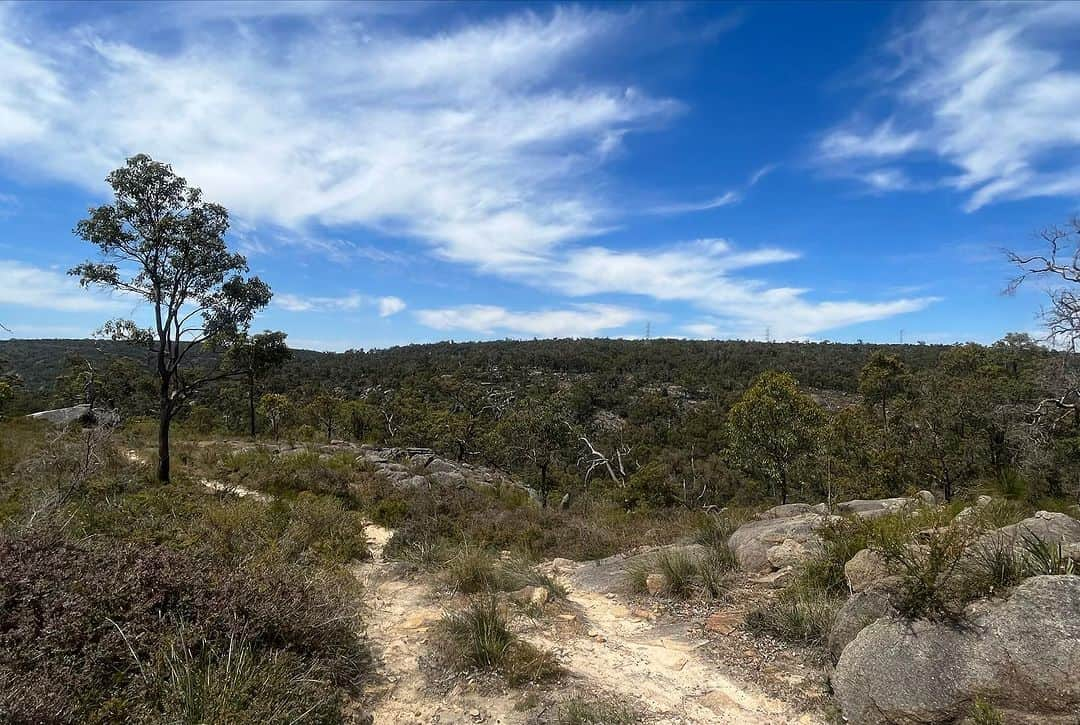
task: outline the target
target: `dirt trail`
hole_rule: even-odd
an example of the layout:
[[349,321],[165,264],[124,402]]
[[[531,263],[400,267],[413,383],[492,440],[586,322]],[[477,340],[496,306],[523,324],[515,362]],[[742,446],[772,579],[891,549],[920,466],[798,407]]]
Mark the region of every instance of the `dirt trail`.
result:
[[635,617],[627,608],[599,593],[587,591],[571,591],[567,599],[580,614],[590,636],[550,644],[560,651],[560,660],[573,674],[596,682],[609,691],[641,704],[652,716],[650,720],[658,724],[709,723],[771,724],[813,722],[812,718],[793,713],[785,704],[730,679],[714,664],[699,656],[697,650],[706,642],[686,636],[686,623],[657,627],[646,619]]
[[[582,626],[571,635],[563,628],[540,625],[522,634],[533,643],[555,651],[571,679],[563,690],[581,689],[612,694],[644,713],[647,722],[659,725],[686,725],[700,723],[818,723],[814,716],[799,712],[747,685],[734,683],[720,668],[697,653],[702,643],[686,635],[686,625],[655,625],[604,594],[580,586],[568,594],[568,604]],[[367,532],[373,540],[374,561],[363,564],[357,572],[374,600],[366,629],[386,682],[374,712],[374,723],[522,723],[553,720],[553,715],[514,711],[514,705],[521,697],[481,695],[459,686],[443,697],[427,690],[418,659],[429,651],[428,632],[442,615],[429,586],[422,581],[396,579],[380,554],[391,532],[371,525]]]

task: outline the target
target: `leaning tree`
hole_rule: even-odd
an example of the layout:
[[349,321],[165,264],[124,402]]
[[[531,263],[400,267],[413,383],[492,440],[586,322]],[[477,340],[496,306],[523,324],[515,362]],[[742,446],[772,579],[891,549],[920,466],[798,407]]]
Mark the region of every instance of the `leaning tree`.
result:
[[101,259],[81,264],[69,271],[85,286],[98,286],[140,299],[149,305],[153,319],[150,327],[142,327],[134,320],[111,320],[102,330],[114,339],[146,344],[154,355],[159,386],[158,479],[166,483],[170,477],[169,434],[172,419],[195,392],[209,383],[238,374],[238,370],[206,365],[199,351],[225,345],[246,333],[256,312],[270,303],[271,291],[258,277],[243,277],[249,271],[245,257],[228,250],[224,237],[229,225],[228,211],[222,206],[203,200],[201,191],[173,172],[170,166],[140,154],[128,159],[125,166],[110,173],[106,179],[114,193],[113,203],[91,208],[88,217],[78,222],[74,234],[98,247]]

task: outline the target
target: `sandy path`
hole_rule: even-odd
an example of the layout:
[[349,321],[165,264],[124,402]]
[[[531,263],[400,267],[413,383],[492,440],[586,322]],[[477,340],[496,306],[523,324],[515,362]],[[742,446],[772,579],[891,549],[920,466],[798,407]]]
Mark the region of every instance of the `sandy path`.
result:
[[[554,650],[572,680],[563,690],[582,689],[608,693],[635,706],[649,722],[661,725],[720,723],[770,724],[819,722],[810,715],[795,713],[783,703],[766,696],[751,687],[735,683],[714,664],[696,652],[702,643],[687,636],[684,626],[656,626],[600,592],[579,589],[568,594],[568,604],[581,623],[580,633],[555,635],[555,628],[542,625],[523,634],[537,645]],[[394,579],[380,553],[391,532],[376,526],[368,526],[375,558],[357,570],[373,601],[366,630],[386,681],[374,712],[375,723],[528,723],[528,714],[514,711],[515,697],[483,696],[457,688],[444,697],[425,691],[425,679],[417,660],[429,651],[428,632],[441,616],[441,609],[431,601],[432,591],[423,581]]]

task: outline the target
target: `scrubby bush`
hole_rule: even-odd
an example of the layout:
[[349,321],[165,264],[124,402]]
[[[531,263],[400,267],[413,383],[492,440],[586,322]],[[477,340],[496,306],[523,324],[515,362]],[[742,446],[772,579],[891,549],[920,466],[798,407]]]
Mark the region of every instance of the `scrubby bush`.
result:
[[721,551],[708,550],[702,555],[683,548],[665,548],[648,557],[643,557],[629,566],[626,572],[626,584],[633,593],[643,594],[648,591],[648,580],[651,575],[662,576],[665,595],[680,598],[688,598],[699,596],[714,598],[721,596],[728,590],[731,580],[731,573],[735,568],[735,562],[725,544]]
[[517,636],[511,630],[505,614],[501,611],[496,599],[489,596],[474,598],[466,608],[458,612],[448,612],[443,618],[441,629],[450,645],[453,658],[462,666],[495,671],[502,675],[512,684],[540,681],[558,675],[561,669],[552,654],[541,650]]
[[633,711],[626,706],[612,700],[587,698],[579,696],[574,696],[562,703],[559,708],[558,725],[631,725],[640,721]]
[[750,611],[746,619],[746,625],[749,630],[758,634],[769,635],[787,642],[802,644],[822,644],[827,637],[840,604],[839,600],[826,594],[819,589],[796,584],[782,591],[779,595]]
[[[231,647],[241,647],[247,662],[241,674],[252,688],[259,677],[259,695],[265,702],[292,700],[298,708],[332,714],[344,696],[358,694],[369,666],[368,651],[357,634],[359,621],[353,592],[340,579],[309,573],[266,559],[238,569],[189,552],[178,552],[159,545],[139,545],[97,538],[73,538],[52,529],[0,536],[0,714],[12,722],[160,721],[189,697],[176,689],[186,681],[178,668],[183,665],[189,674],[221,668],[220,655]],[[199,702],[210,703],[225,691],[199,695]],[[185,664],[177,658],[179,645],[190,655]]]

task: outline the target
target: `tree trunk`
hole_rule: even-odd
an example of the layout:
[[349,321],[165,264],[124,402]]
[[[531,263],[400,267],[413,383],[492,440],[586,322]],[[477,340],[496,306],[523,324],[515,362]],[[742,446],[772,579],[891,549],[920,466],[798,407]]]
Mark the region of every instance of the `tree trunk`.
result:
[[788,490],[787,479],[786,472],[782,472],[780,478],[780,492],[781,504],[787,504]]
[[170,455],[169,438],[171,419],[171,402],[169,398],[169,384],[167,379],[162,381],[159,417],[158,442],[158,459],[157,480],[162,483],[168,483],[170,479]]
[[547,484],[547,465],[545,465],[540,467],[540,488],[541,504],[542,508],[546,508],[548,495]]
[[256,433],[256,419],[255,396],[255,382],[253,376],[249,378],[249,402],[250,436],[255,439]]

